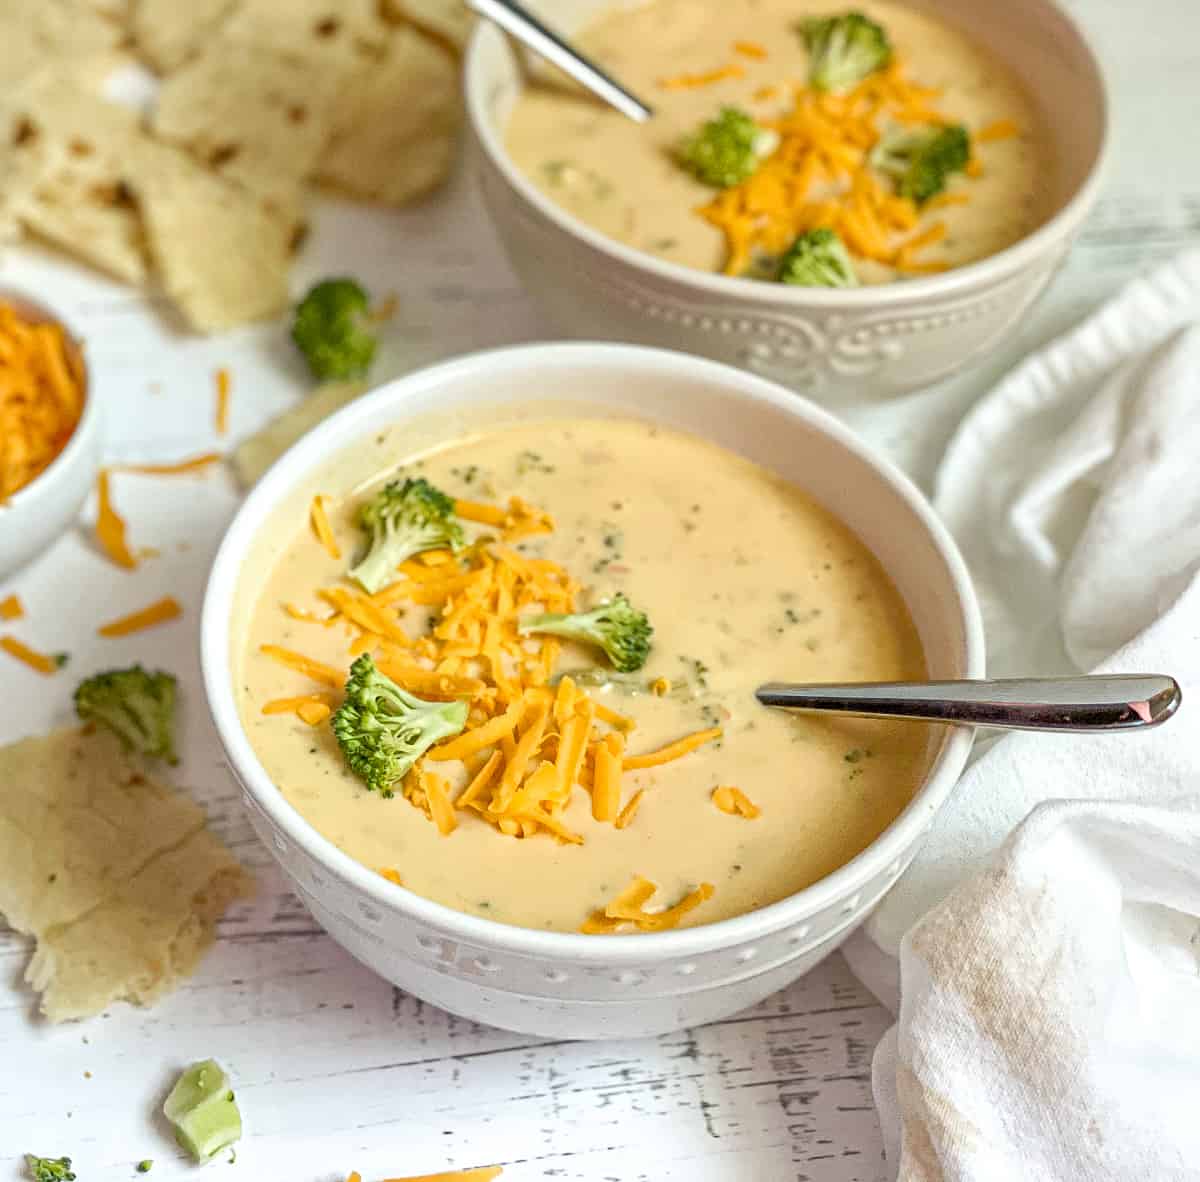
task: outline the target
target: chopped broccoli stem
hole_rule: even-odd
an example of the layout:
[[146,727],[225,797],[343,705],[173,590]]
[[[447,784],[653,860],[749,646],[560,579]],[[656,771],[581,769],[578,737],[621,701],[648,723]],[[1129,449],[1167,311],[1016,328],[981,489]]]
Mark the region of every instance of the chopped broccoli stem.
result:
[[418,552],[444,547],[456,552],[464,545],[463,531],[454,517],[454,500],[422,478],[390,483],[362,505],[359,514],[359,525],[370,534],[367,553],[349,573],[369,593],[373,593],[386,584],[399,564]]
[[676,151],[676,159],[701,182],[717,188],[727,188],[744,181],[755,172],[762,160],[778,147],[779,139],[777,134],[758,125],[750,115],[735,107],[727,106],[679,145]]
[[76,1175],[71,1169],[71,1161],[70,1157],[50,1158],[41,1157],[31,1154],[26,1154],[25,1158],[29,1173],[34,1182],[72,1182],[76,1179]]
[[150,673],[138,664],[128,669],[103,672],[84,680],[76,689],[74,699],[77,714],[82,720],[101,724],[116,733],[126,748],[150,757],[163,759],[172,764],[177,762],[174,733],[177,678],[165,672]]
[[970,156],[970,141],[966,129],[960,125],[931,127],[913,131],[898,131],[884,137],[872,152],[870,162],[873,167],[892,178],[898,194],[920,204],[944,190],[951,174],[966,169]]
[[653,630],[646,615],[632,606],[623,594],[619,593],[610,600],[585,613],[566,614],[550,613],[527,617],[519,622],[520,633],[549,633],[601,648],[618,671],[627,673],[640,670],[648,658]]
[[888,65],[892,57],[892,49],[885,29],[860,12],[852,11],[839,15],[811,18],[803,21],[799,27],[810,57],[809,82],[814,89],[825,91],[839,91],[851,88],[863,79]]
[[136,1168],[137,1172],[142,1174],[150,1172],[153,1166],[153,1161],[150,1159],[145,1159],[137,1163]]
[[431,702],[420,699],[407,692],[378,670],[371,656],[364,653],[353,663],[345,689],[345,701],[332,717],[332,728],[348,765],[365,783],[368,789],[391,798],[394,786],[409,770],[420,756],[437,742],[461,733],[467,721],[468,705],[465,701]]
[[857,286],[859,282],[848,253],[841,239],[833,230],[821,227],[800,235],[779,262],[776,278],[779,282],[793,285],[844,288]]
[[364,376],[372,363],[378,343],[370,321],[369,297],[363,287],[352,279],[340,278],[321,281],[312,287],[296,307],[291,330],[292,339],[304,356],[313,375],[320,380],[348,379]]
[[242,1122],[228,1076],[213,1059],[193,1063],[181,1075],[164,1102],[163,1112],[174,1128],[178,1142],[200,1163],[209,1161],[220,1151],[236,1142],[242,1135]]

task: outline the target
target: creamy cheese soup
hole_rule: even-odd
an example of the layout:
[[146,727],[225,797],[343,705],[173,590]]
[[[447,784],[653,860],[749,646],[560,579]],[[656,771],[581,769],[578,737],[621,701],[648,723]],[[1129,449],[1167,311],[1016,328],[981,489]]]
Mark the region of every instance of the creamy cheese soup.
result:
[[[399,791],[391,799],[369,791],[348,769],[327,720],[310,725],[291,712],[263,714],[265,704],[326,691],[328,687],[260,650],[272,644],[345,672],[360,629],[340,617],[329,625],[330,597],[353,590],[346,573],[363,539],[354,517],[361,494],[325,503],[340,558],[310,528],[308,502],[287,507],[294,532],[260,582],[238,664],[240,714],[257,755],[285,798],[320,832],[357,860],[452,908],[516,925],[573,932],[641,875],[659,887],[648,908],[673,904],[705,883],[714,890],[682,923],[704,923],[751,911],[818,881],[862,851],[906,806],[926,771],[930,729],[920,724],[785,714],[757,705],[752,691],[766,679],[803,681],[921,679],[926,671],[916,631],[898,591],[863,543],[823,507],[767,471],[707,442],[634,420],[559,419],[503,426],[395,465],[402,433],[382,437],[363,451],[379,480],[421,476],[454,498],[504,506],[513,496],[553,516],[554,532],[528,534],[506,546],[522,560],[553,560],[578,580],[580,607],[624,593],[653,623],[653,647],[644,669],[617,678],[599,650],[567,642],[546,670],[548,698],[565,672],[599,705],[634,722],[624,741],[627,758],[718,727],[720,736],[662,765],[622,773],[620,806],[645,790],[626,828],[595,820],[583,772],[560,818],[582,844],[562,843],[549,833],[509,837],[469,808],[456,809],[457,827],[447,835]],[[394,599],[387,608],[416,647],[403,660],[421,661],[419,641],[444,610]],[[714,789],[736,787],[759,814],[751,818],[716,807]],[[469,769],[451,762],[431,764],[457,794],[479,764]],[[424,567],[403,567],[437,580],[460,571],[458,564]],[[499,530],[467,523],[468,539]],[[555,750],[552,719],[543,752]],[[597,717],[594,739],[612,729]]]
[[[516,103],[506,127],[507,150],[515,163],[546,196],[579,219],[623,244],[701,270],[738,272],[766,278],[773,260],[753,249],[742,262],[732,255],[725,233],[698,213],[717,193],[687,173],[673,157],[677,144],[728,105],[740,108],[767,126],[793,111],[808,74],[808,54],[797,26],[807,17],[837,14],[845,9],[824,0],[654,0],[616,8],[579,32],[578,45],[654,106],[654,118],[641,125],[585,96],[544,81],[532,80]],[[956,29],[900,3],[869,2],[852,5],[884,26],[894,50],[893,73],[918,91],[884,84],[885,107],[873,130],[910,129],[933,119],[964,126],[971,136],[973,161],[966,172],[953,175],[945,193],[916,209],[916,220],[880,196],[892,194],[892,181],[866,168],[867,191],[861,201],[844,196],[854,187],[855,156],[869,156],[872,132],[845,126],[837,97],[806,118],[849,138],[832,149],[838,160],[816,159],[826,141],[792,151],[797,166],[783,187],[810,187],[804,207],[772,231],[782,236],[765,250],[773,258],[802,230],[817,224],[836,226],[848,245],[860,282],[875,283],[979,260],[1016,242],[1049,214],[1048,155],[1034,106],[1010,70]],[[780,208],[780,198],[772,191],[751,197],[752,221]]]

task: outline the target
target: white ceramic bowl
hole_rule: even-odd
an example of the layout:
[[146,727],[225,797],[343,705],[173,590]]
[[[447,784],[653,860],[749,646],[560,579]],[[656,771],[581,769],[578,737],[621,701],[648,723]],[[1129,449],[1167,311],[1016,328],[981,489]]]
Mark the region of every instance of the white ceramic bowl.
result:
[[[517,57],[500,31],[481,21],[467,56],[465,83],[476,168],[485,203],[517,272],[549,320],[568,335],[636,342],[678,349],[746,367],[823,401],[847,404],[915,390],[962,367],[999,342],[1017,323],[1055,273],[1095,198],[1107,132],[1107,100],[1100,68],[1078,27],[1049,0],[924,0],[920,7],[960,27],[1012,68],[1032,95],[1049,135],[1054,161],[1052,216],[1023,240],[988,259],[937,275],[848,291],[791,287],[704,273],[634,250],[591,229],[542,195],[506,156],[502,132],[522,84]],[[612,0],[541,0],[533,6],[569,33]]]
[[584,936],[518,928],[463,914],[394,886],[347,855],[310,826],[281,795],[256,757],[239,720],[233,689],[238,653],[245,651],[248,610],[259,592],[263,571],[294,535],[295,521],[274,518],[324,485],[332,457],[391,423],[408,423],[419,434],[431,414],[465,432],[483,415],[491,422],[518,417],[533,397],[552,400],[558,412],[641,417],[710,438],[787,477],[840,515],[878,556],[905,598],[921,635],[932,677],[982,676],[984,650],[978,609],[965,567],[952,541],[914,485],[826,412],[774,384],[737,369],[674,353],[620,345],[553,344],[524,346],[469,356],[395,381],[352,403],[298,442],[254,488],[230,527],[213,566],[203,611],[201,649],[206,695],[233,774],[241,785],[252,823],[318,921],[348,950],[391,982],[443,1008],[485,1023],[548,1037],[615,1037],[647,1035],[717,1019],[754,1003],[799,976],[837,946],[861,922],[903,870],[964,766],[972,736],[962,728],[931,736],[933,760],[927,778],[907,809],[868,849],[829,877],[785,900],[746,915],[701,927],[638,936]]
[[[101,417],[94,387],[89,377],[80,422],[64,448],[42,473],[0,505],[0,579],[7,578],[43,554],[77,517],[99,471],[102,445]],[[87,369],[81,339],[55,310],[29,297],[0,288],[0,298],[18,308],[32,321],[56,321],[61,324],[83,360],[85,376]]]

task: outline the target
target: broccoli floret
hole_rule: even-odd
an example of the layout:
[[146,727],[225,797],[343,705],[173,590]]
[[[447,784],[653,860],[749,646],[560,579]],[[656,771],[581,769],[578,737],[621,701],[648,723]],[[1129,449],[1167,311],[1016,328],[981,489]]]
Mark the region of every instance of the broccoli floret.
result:
[[884,137],[871,153],[870,164],[894,180],[898,194],[920,204],[939,193],[945,188],[950,174],[965,169],[970,157],[970,141],[966,129],[959,125],[941,127],[931,127],[914,131],[898,131]]
[[778,146],[779,138],[777,134],[758,125],[750,115],[738,108],[727,106],[678,146],[676,155],[680,163],[702,182],[717,188],[727,188],[744,181],[755,172],[762,160]]
[[651,645],[652,627],[646,615],[632,606],[622,593],[617,593],[612,599],[585,613],[565,614],[550,613],[527,617],[520,622],[519,629],[522,634],[534,632],[547,633],[598,646],[605,652],[614,667],[621,672],[635,672],[645,664]]
[[422,478],[390,483],[362,505],[359,514],[359,525],[369,533],[369,546],[365,555],[350,573],[368,593],[374,593],[386,583],[399,564],[416,553],[444,546],[456,552],[465,544],[462,529],[454,517],[454,500]]
[[242,1121],[227,1074],[213,1059],[193,1063],[181,1075],[164,1102],[163,1112],[174,1128],[177,1141],[200,1163],[207,1162],[223,1149],[232,1145],[242,1136]]
[[370,655],[364,654],[353,663],[345,689],[345,701],[332,717],[332,727],[349,767],[365,782],[368,789],[390,798],[393,794],[393,785],[404,776],[420,756],[436,742],[460,733],[467,722],[468,707],[465,701],[428,702],[411,695],[379,671]]
[[779,282],[793,285],[844,288],[858,286],[858,281],[848,253],[838,234],[830,229],[821,227],[801,234],[780,260],[776,277]]
[[369,316],[369,297],[363,287],[351,278],[326,279],[313,286],[296,307],[291,330],[292,339],[304,356],[313,375],[320,380],[350,379],[365,376],[374,358],[377,342]]
[[860,12],[852,11],[840,15],[810,18],[801,23],[800,31],[810,56],[809,83],[815,90],[838,91],[852,87],[869,75],[885,67],[891,61],[892,49],[885,29]]
[[31,1154],[26,1154],[26,1162],[32,1182],[72,1182],[76,1179],[76,1175],[71,1169],[71,1159],[66,1156],[54,1159],[41,1157]]
[[75,689],[74,700],[77,713],[82,720],[101,724],[117,734],[125,748],[173,764],[177,762],[174,733],[177,678],[166,672],[149,673],[138,664],[128,669],[102,672],[85,680]]

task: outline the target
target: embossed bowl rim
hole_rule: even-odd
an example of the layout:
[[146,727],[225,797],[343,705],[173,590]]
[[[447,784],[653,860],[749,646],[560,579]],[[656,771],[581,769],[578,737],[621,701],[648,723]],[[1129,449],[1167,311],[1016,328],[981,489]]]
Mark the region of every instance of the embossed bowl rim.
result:
[[[510,160],[491,114],[493,82],[487,71],[487,55],[505,34],[482,19],[472,36],[465,56],[464,87],[469,121],[476,141],[516,196],[566,233],[580,239],[596,251],[628,267],[716,297],[734,298],[757,304],[848,312],[917,304],[1004,279],[1050,253],[1059,243],[1069,240],[1094,203],[1111,140],[1109,92],[1097,53],[1076,20],[1053,0],[1034,0],[1072,38],[1098,103],[1099,137],[1096,154],[1080,184],[1050,218],[1008,247],[982,259],[936,274],[896,282],[845,289],[794,287],[707,272],[665,260],[619,242],[582,222],[544,195]],[[1070,113],[1070,104],[1063,104],[1067,117]],[[1042,111],[1044,119],[1054,113]]]
[[[404,416],[406,402],[468,380],[486,386],[490,375],[510,370],[535,376],[539,371],[560,378],[568,367],[650,372],[719,386],[736,398],[767,403],[874,469],[921,527],[943,562],[950,608],[957,610],[963,677],[984,676],[983,625],[972,583],[958,548],[924,496],[904,473],[818,405],[768,380],[724,364],[667,350],[606,343],[534,343],[472,354],[410,374],[357,399],[304,436],[260,479],[231,522],[213,563],[202,610],[200,655],[206,696],[221,741],[241,783],[278,831],[327,871],[385,912],[402,915],[440,936],[498,951],[555,962],[596,963],[606,966],[666,961],[734,947],[802,923],[822,909],[849,900],[886,867],[909,855],[958,780],[974,738],[965,727],[951,730],[909,805],[871,845],[833,873],[804,890],[749,913],[697,927],[632,936],[596,936],[522,928],[463,913],[392,884],[342,850],[311,826],[280,792],[256,756],[240,720],[233,690],[230,625],[242,562],[271,513],[307,475],[345,447]],[[867,902],[855,900],[853,921],[865,912]]]

